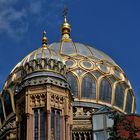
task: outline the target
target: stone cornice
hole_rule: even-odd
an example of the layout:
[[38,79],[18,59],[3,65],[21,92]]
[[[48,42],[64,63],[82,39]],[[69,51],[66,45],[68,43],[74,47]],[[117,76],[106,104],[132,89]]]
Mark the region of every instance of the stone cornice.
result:
[[68,88],[69,90],[69,85],[66,81],[52,77],[35,77],[37,78],[28,79],[24,81],[18,86],[16,90],[16,94],[20,92],[20,91],[26,87],[31,86],[42,85],[46,84],[50,84],[64,88]]

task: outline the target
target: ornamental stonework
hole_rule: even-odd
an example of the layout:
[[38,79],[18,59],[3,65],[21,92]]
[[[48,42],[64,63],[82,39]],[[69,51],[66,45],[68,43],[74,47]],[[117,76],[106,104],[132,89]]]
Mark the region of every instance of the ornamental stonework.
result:
[[50,97],[51,105],[52,107],[57,108],[63,108],[64,107],[65,99],[63,96],[55,95],[57,94],[52,94]]
[[33,107],[44,107],[46,104],[46,94],[33,94],[31,95],[30,96],[30,106]]

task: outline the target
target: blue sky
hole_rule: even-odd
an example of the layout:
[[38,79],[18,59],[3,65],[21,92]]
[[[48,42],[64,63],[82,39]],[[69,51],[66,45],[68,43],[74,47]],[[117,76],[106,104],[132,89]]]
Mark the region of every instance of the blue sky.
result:
[[119,66],[123,69],[131,83],[135,93],[137,101],[137,112],[140,113],[140,47],[140,0],[25,0],[21,1],[17,0],[0,0],[0,89],[1,89],[8,75],[13,67],[25,56],[33,50],[34,50],[41,46],[41,42],[42,32],[46,30],[49,43],[56,42],[60,40],[61,35],[60,30],[60,26],[63,20],[62,13],[64,5],[67,5],[69,9],[68,19],[72,26],[71,36],[73,40],[79,42],[93,46],[111,56]]

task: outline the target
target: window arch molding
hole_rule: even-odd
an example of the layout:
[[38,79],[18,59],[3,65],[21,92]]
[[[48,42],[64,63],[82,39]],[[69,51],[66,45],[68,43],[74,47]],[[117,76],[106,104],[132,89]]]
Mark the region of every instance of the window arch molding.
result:
[[[100,76],[103,74],[98,70],[94,70],[90,72],[90,73],[95,80],[97,84],[98,79],[103,76]],[[87,71],[86,75],[88,73]]]
[[97,89],[97,81],[95,77],[91,74],[89,73],[87,73],[83,75],[81,79],[81,98],[91,99],[95,99],[96,101],[96,99],[97,95],[96,97]]
[[131,89],[127,89],[126,94],[126,98],[125,102],[126,100],[125,105],[125,112],[130,113],[132,112],[133,100],[133,91]]
[[78,97],[79,85],[79,81],[77,76],[72,72],[68,72],[66,76],[71,89],[71,91],[74,97]]
[[121,82],[117,82],[115,83],[114,94],[114,106],[121,108],[123,110],[124,110],[124,106],[125,102],[124,103],[125,99],[126,91],[128,87],[126,84],[127,83]]
[[9,91],[11,98],[11,102],[13,111],[15,112],[15,101],[14,97],[16,89],[17,84],[13,85],[13,90],[12,87],[7,90]]
[[[5,119],[5,116],[4,105],[2,97],[0,95],[0,113],[1,125]],[[1,127],[1,126],[0,125],[0,127]]]
[[111,104],[112,102],[112,94],[113,84],[112,83],[107,76],[102,76],[99,81],[99,87],[98,85],[99,90],[98,88],[99,93],[98,97],[99,95],[99,101],[101,101],[106,102]]

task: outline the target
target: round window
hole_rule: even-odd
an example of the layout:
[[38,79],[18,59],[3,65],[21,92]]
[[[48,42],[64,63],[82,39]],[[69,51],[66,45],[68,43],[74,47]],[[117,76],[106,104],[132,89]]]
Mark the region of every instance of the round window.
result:
[[72,67],[74,65],[74,61],[70,60],[67,60],[65,63],[67,67]]
[[93,66],[93,64],[89,61],[82,61],[81,64],[82,67],[87,69],[91,69]]
[[103,63],[104,64],[100,63],[98,64],[97,65],[98,69],[101,71],[105,73],[108,73],[109,71],[109,67]]

